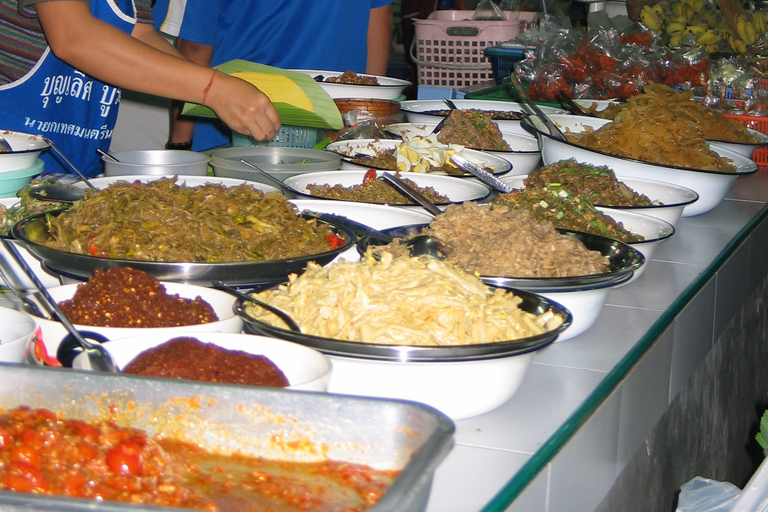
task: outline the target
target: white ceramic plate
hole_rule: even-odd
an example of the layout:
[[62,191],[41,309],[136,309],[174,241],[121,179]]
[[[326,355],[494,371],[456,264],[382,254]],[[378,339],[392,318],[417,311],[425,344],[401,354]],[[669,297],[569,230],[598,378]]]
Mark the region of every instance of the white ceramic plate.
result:
[[[537,168],[540,163],[541,158],[538,141],[534,136],[508,132],[502,132],[502,137],[513,151],[504,151],[484,150],[482,151],[506,159],[512,166],[510,172],[517,174],[526,174]],[[426,136],[431,133],[438,123],[397,123],[386,126],[385,130],[400,137]]]
[[[173,336],[191,334],[202,332],[222,332],[237,333],[242,331],[242,321],[233,311],[235,297],[225,292],[213,288],[170,282],[162,282],[168,294],[193,299],[199,296],[211,305],[219,320],[204,324],[176,327],[150,328],[127,328],[74,325],[81,330],[96,332],[112,340],[142,335],[146,336],[158,333]],[[58,322],[46,318],[32,317],[40,330],[30,343],[29,358],[36,364],[59,365],[56,356],[59,345],[67,333],[63,325]],[[72,298],[79,284],[69,284],[48,289],[53,299],[59,302]]]
[[[757,166],[751,159],[718,146],[712,145],[712,149],[720,155],[732,160],[737,170],[733,173],[658,165],[615,156],[589,149],[567,142],[560,141],[552,137],[539,125],[539,137],[544,165],[573,157],[578,161],[600,166],[604,165],[610,167],[620,179],[627,177],[648,179],[670,183],[690,188],[699,195],[698,201],[686,206],[682,213],[683,217],[699,215],[707,212],[718,206],[737,177],[757,172]],[[585,126],[598,127],[604,125],[607,120],[567,115],[552,115],[552,120],[561,127],[576,132],[583,130]]]
[[49,147],[48,143],[43,140],[40,135],[35,135],[14,131],[0,130],[0,134],[9,144],[14,152],[8,153],[0,153],[0,173],[28,168],[34,165],[40,153]]
[[[263,355],[275,364],[283,373],[290,384],[286,389],[325,392],[331,377],[332,367],[330,360],[320,352],[306,346],[283,340],[247,334],[219,332],[197,332],[190,335],[202,342],[216,345],[229,350],[236,350],[255,355]],[[156,333],[111,341],[103,343],[118,368],[122,368],[141,353],[180,336],[176,334]],[[87,356],[80,354],[74,359],[73,368],[91,370]]]
[[[382,150],[393,150],[403,140],[387,139],[354,139],[352,140],[334,142],[326,146],[325,150],[340,154],[348,169],[368,169],[370,166],[364,166],[351,161],[351,156],[356,154],[373,155]],[[471,160],[482,163],[480,165],[496,175],[500,175],[510,171],[511,165],[509,161],[490,152],[468,149],[464,149],[459,153]],[[441,172],[433,172],[429,175],[446,175]],[[407,172],[408,177],[419,173]],[[471,178],[471,174],[469,176],[461,176]]]
[[[407,178],[415,183],[420,187],[432,187],[439,193],[447,197],[451,203],[459,203],[467,201],[478,201],[488,196],[491,191],[486,185],[465,179],[431,174],[408,173]],[[309,175],[298,175],[286,179],[283,183],[300,194],[309,195],[308,185],[339,185],[347,187],[361,184],[367,171],[342,170],[313,173]],[[392,205],[401,208],[416,209],[423,212],[422,207],[411,205],[406,206],[398,205]]]
[[[333,99],[345,99],[349,98],[358,99],[373,99],[396,100],[402,95],[404,89],[411,84],[409,81],[377,75],[363,74],[364,76],[375,77],[378,81],[378,85],[367,85],[347,84],[318,81],[318,83],[328,94]],[[301,69],[293,69],[292,71],[303,73],[315,77],[321,75],[326,79],[330,77],[339,77],[343,72],[336,71]]]
[[[443,100],[410,100],[401,102],[401,111],[405,113],[407,121],[413,123],[437,123],[444,117],[423,112],[446,110],[447,106]],[[524,103],[494,100],[454,99],[453,102],[458,109],[475,109],[489,111],[496,111],[513,112],[525,114],[533,114],[530,108]],[[519,120],[496,120],[503,132],[515,133],[529,135],[521,126]],[[565,113],[565,110],[546,106],[539,106],[545,114]]]
[[[677,185],[658,181],[624,177],[619,180],[635,191],[646,196],[653,201],[662,204],[650,206],[628,207],[603,207],[608,210],[629,211],[639,213],[665,221],[674,227],[679,219],[685,207],[698,199],[698,195],[690,189]],[[499,179],[517,189],[524,188],[524,181],[527,175],[505,175]]]

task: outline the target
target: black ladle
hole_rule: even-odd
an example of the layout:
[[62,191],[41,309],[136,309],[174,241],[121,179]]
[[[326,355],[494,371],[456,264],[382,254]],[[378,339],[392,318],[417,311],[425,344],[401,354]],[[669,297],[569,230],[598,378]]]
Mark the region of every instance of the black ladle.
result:
[[240,291],[225,284],[221,281],[214,281],[212,284],[213,287],[229,293],[242,299],[253,303],[277,316],[288,326],[290,330],[297,332],[301,332],[297,323],[286,313],[278,308],[277,308],[250,295],[240,292]]
[[33,283],[38,291],[44,304],[49,310],[53,318],[58,319],[64,326],[69,333],[81,346],[83,350],[87,355],[92,369],[107,372],[116,373],[118,370],[108,351],[104,347],[98,343],[93,343],[83,336],[66,317],[56,302],[34,272],[23,258],[16,247],[10,239],[1,239],[7,250],[11,254]]

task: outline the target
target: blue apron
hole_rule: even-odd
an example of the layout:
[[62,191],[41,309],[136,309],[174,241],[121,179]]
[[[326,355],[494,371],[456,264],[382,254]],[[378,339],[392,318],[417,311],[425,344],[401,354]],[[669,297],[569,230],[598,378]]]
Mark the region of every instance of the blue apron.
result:
[[[58,149],[86,176],[92,177],[102,173],[100,157],[96,152],[97,147],[108,151],[116,121],[120,97],[120,90],[84,74],[56,57],[48,47],[39,61],[27,74],[18,80],[0,87],[0,128],[34,134],[39,134],[51,139]],[[91,11],[93,16],[130,34],[136,22],[134,0],[91,0]],[[70,167],[50,149],[41,155],[45,163],[45,173],[73,173]]]

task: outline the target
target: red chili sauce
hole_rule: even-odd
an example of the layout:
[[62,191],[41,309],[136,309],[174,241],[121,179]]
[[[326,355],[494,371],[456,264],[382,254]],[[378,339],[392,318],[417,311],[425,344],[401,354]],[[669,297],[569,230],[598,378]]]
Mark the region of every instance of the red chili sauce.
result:
[[126,365],[122,372],[133,374],[211,382],[273,387],[285,387],[290,384],[282,371],[267,357],[223,348],[213,344],[203,343],[195,338],[179,337],[141,353]]
[[108,421],[85,421],[65,419],[48,410],[20,407],[0,414],[0,489],[12,491],[209,510],[227,510],[233,512],[321,512],[362,511],[374,505],[397,475],[396,471],[378,471],[366,466],[329,461],[317,463],[278,462],[239,454],[225,455],[208,452],[193,444],[159,438],[150,438],[142,430],[120,427]]
[[182,298],[177,294],[171,295],[167,294],[165,287],[155,278],[142,271],[128,267],[119,267],[106,270],[96,268],[93,275],[86,283],[78,286],[73,298],[59,304],[63,312],[72,323],[84,325],[111,327],[169,327],[193,325],[217,321],[218,317],[211,306],[200,297],[194,299]]

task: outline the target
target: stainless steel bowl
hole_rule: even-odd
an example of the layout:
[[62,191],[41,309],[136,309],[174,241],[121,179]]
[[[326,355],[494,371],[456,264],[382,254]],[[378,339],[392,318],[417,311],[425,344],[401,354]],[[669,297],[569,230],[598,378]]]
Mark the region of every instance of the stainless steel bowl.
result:
[[134,150],[110,153],[119,161],[118,163],[106,156],[101,157],[104,164],[104,172],[106,176],[147,175],[157,176],[170,175],[187,175],[204,176],[208,175],[208,164],[211,159],[208,155],[192,151],[172,150]]
[[235,178],[272,184],[269,180],[256,171],[241,162],[241,158],[281,181],[291,176],[313,172],[338,170],[341,166],[341,159],[339,155],[324,151],[289,147],[234,147],[212,151],[211,156],[211,165],[215,176]]

